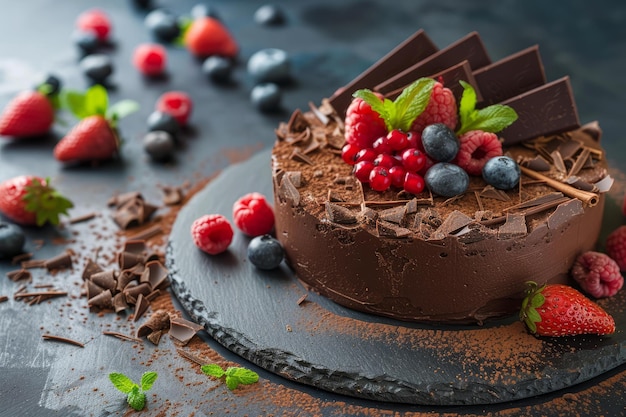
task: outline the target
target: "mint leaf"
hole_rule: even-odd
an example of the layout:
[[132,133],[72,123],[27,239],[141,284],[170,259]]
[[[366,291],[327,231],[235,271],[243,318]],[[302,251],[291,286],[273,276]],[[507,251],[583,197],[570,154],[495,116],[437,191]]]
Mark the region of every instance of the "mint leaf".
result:
[[144,391],[149,391],[152,386],[156,380],[158,376],[156,372],[147,372],[142,375],[141,382],[141,389]]
[[460,128],[456,133],[458,137],[469,131],[478,130],[495,133],[499,132],[513,123],[518,117],[514,109],[505,105],[496,104],[477,110],[475,108],[477,99],[475,91],[471,85],[461,80],[460,82],[464,89],[459,106]]
[[239,367],[231,367],[226,370],[227,379],[229,375],[230,376],[237,379],[239,383],[247,385],[258,382],[259,377],[257,373],[248,369]]
[[113,385],[120,391],[126,394],[130,393],[133,389],[139,387],[135,383],[122,373],[110,373],[109,378]]
[[90,116],[95,115],[105,116],[107,111],[108,103],[108,94],[106,90],[103,86],[99,84],[95,84],[86,91],[85,96],[85,110]]
[[406,132],[410,130],[411,126],[415,120],[425,109],[428,105],[435,81],[429,78],[420,78],[409,86],[405,88],[401,94],[394,100],[394,105],[396,113],[394,122],[392,122],[393,128]]
[[139,110],[139,104],[135,101],[128,99],[116,103],[109,108],[105,113],[105,118],[114,122],[131,114]]
[[215,364],[210,364],[206,365],[202,365],[201,368],[202,372],[209,376],[211,376],[219,378],[223,376],[225,374],[223,370],[219,365]]
[[461,99],[459,105],[459,116],[462,127],[467,124],[472,113],[474,112],[477,101],[476,93],[474,89],[470,84],[466,82],[461,80],[460,83],[464,88]]
[[227,386],[231,391],[237,388],[239,384],[239,380],[235,377],[230,376],[226,376],[225,381],[225,382]]
[[87,113],[85,103],[85,94],[77,91],[69,90],[65,90],[62,92],[61,99],[62,107],[67,109],[75,116],[80,119],[82,119],[91,115]]
[[145,407],[146,397],[144,393],[140,391],[139,386],[135,385],[129,393],[128,392],[127,401],[130,406],[137,411],[141,411]]

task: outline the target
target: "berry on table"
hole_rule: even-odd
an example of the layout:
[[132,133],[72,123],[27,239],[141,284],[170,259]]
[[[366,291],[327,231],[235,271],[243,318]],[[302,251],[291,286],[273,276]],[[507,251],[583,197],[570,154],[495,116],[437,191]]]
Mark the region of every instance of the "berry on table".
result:
[[109,77],[113,74],[114,70],[113,62],[110,56],[103,54],[91,54],[83,58],[80,62],[80,67],[84,75],[94,84],[106,84]]
[[469,177],[465,171],[456,165],[445,162],[440,162],[433,165],[426,173],[424,179],[426,184],[431,191],[436,194],[443,197],[453,197],[464,193],[467,189],[469,185]]
[[249,59],[247,63],[247,70],[250,76],[258,83],[272,82],[273,83],[284,83],[290,79],[290,60],[287,52],[281,49],[273,48],[266,48],[255,52]]
[[465,170],[470,175],[481,176],[484,165],[491,159],[498,156],[502,156],[502,145],[496,134],[479,130],[473,130],[465,133],[459,137],[460,144],[460,148],[455,160],[455,163]]
[[608,256],[615,260],[621,270],[624,271],[626,270],[626,226],[622,225],[609,234],[606,240],[605,246],[605,250]]
[[257,24],[267,26],[274,26],[283,24],[285,21],[285,15],[283,10],[279,7],[275,5],[268,4],[260,7],[255,11],[254,16],[254,20]]
[[609,297],[614,295],[622,288],[624,280],[620,272],[620,269],[616,262],[606,254],[592,251],[588,251],[578,256],[571,270],[571,274],[574,279],[586,293],[596,298]]
[[458,121],[456,100],[451,90],[445,87],[439,82],[435,82],[431,94],[428,104],[422,113],[416,118],[410,129],[417,132],[422,132],[426,126],[437,123],[441,123],[445,125],[451,130],[455,130]]
[[192,237],[196,246],[203,251],[211,255],[216,255],[227,250],[232,240],[234,233],[231,225],[225,217],[219,214],[208,214],[197,219],[192,223],[191,230]]
[[173,152],[175,149],[175,140],[170,133],[163,131],[151,131],[146,134],[143,139],[143,147],[145,151],[153,160],[161,162],[168,160],[172,157]]
[[254,86],[250,95],[250,100],[255,107],[262,112],[271,112],[279,110],[281,105],[282,95],[281,91],[278,85],[274,83],[265,83]]
[[176,16],[170,12],[164,9],[155,9],[147,14],[144,20],[144,24],[152,35],[157,41],[168,43],[174,41],[180,34],[180,28],[178,20]]
[[167,53],[164,47],[158,44],[150,43],[138,45],[134,51],[132,60],[134,67],[144,75],[152,77],[164,74],[167,63]]
[[407,192],[413,194],[420,194],[425,188],[425,182],[424,178],[420,175],[416,173],[410,172],[406,172],[402,186],[402,188]]
[[371,105],[360,98],[354,98],[348,108],[345,120],[345,139],[347,143],[354,144],[361,148],[371,148],[376,140],[387,135],[387,131],[385,122],[379,114],[372,109]]
[[22,253],[25,242],[25,235],[22,229],[18,226],[14,224],[0,221],[0,259],[9,259],[21,253]]
[[156,110],[172,115],[176,119],[180,126],[185,126],[192,112],[193,106],[192,100],[188,94],[182,91],[170,91],[163,94],[157,99]]
[[460,146],[459,140],[455,133],[446,125],[442,123],[437,123],[426,126],[422,132],[422,144],[426,153],[435,160],[441,162],[450,162],[455,158],[459,150]]
[[519,182],[521,171],[519,165],[511,158],[507,156],[497,156],[486,162],[483,168],[482,173],[483,179],[489,184],[496,188],[506,190],[514,188]]
[[274,226],[275,219],[273,210],[263,195],[257,192],[252,192],[241,197],[233,204],[233,217],[235,225],[244,233],[250,236],[258,236],[270,233]]
[[369,184],[372,189],[379,192],[386,191],[391,185],[391,177],[389,174],[388,168],[381,166],[374,166],[369,175]]
[[82,31],[94,33],[100,41],[108,40],[112,27],[109,17],[104,11],[97,9],[92,9],[83,12],[77,17],[76,26]]
[[9,102],[0,115],[0,135],[5,136],[10,136],[14,138],[23,138],[43,135],[49,131],[54,123],[55,111],[53,105],[46,95],[38,91],[25,91],[20,93]]
[[251,263],[259,269],[270,270],[277,268],[284,258],[284,251],[280,242],[270,235],[266,234],[264,235],[256,236],[250,241],[247,250],[247,256]]
[[216,55],[214,55],[205,59],[202,65],[202,72],[211,80],[218,83],[226,83],[230,81],[233,68],[233,63],[231,59]]
[[194,20],[185,33],[184,38],[184,43],[187,48],[193,55],[203,58],[214,55],[218,55],[226,57],[234,57],[238,54],[239,48],[238,44],[222,23],[218,20],[212,17],[203,17]]
[[177,120],[170,114],[162,111],[156,110],[151,113],[148,117],[147,122],[148,131],[164,131],[172,135],[175,140],[178,136],[181,128]]

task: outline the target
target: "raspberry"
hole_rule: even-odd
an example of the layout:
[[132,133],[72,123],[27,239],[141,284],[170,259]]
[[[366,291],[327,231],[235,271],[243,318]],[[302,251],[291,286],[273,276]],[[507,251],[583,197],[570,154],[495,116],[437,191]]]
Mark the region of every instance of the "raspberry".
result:
[[233,235],[233,230],[231,225],[223,215],[216,214],[202,216],[194,221],[191,227],[191,232],[194,242],[198,248],[209,254],[214,255],[224,252],[228,247],[232,241]]
[[156,106],[156,110],[172,115],[178,122],[180,126],[185,126],[192,112],[193,104],[191,99],[187,93],[180,91],[170,91],[161,95],[157,101]]
[[605,248],[607,255],[614,260],[622,271],[626,270],[626,226],[620,226],[610,234],[607,238]]
[[163,46],[156,44],[140,44],[135,50],[133,56],[133,64],[140,72],[148,76],[158,76],[164,73],[167,60],[167,54],[165,49]]
[[457,111],[456,100],[451,90],[445,87],[439,82],[435,82],[429,102],[425,109],[416,119],[412,125],[411,130],[421,133],[426,126],[437,123],[443,123],[453,130],[457,127]]
[[79,15],[76,22],[76,25],[81,31],[94,33],[99,40],[102,41],[107,40],[111,29],[111,23],[107,15],[102,10],[92,9],[84,12]]
[[273,209],[268,203],[263,195],[257,192],[253,192],[243,196],[234,203],[233,208],[233,217],[235,225],[243,232],[248,235],[254,237],[270,233],[274,226],[275,219]]
[[616,262],[607,255],[599,252],[588,251],[580,255],[576,260],[571,270],[571,274],[574,279],[581,287],[585,291],[592,296],[597,298],[613,296],[623,287],[623,278],[620,272],[620,269]]
[[355,98],[351,103],[347,110],[345,121],[345,136],[346,142],[354,144],[362,148],[372,147],[375,140],[379,138],[387,135],[387,131],[385,123],[378,113],[372,110],[371,106],[360,98]]
[[460,148],[457,154],[455,163],[466,171],[469,175],[480,176],[483,168],[487,161],[494,157],[503,155],[501,143],[496,134],[479,130],[475,130],[467,132],[460,136]]

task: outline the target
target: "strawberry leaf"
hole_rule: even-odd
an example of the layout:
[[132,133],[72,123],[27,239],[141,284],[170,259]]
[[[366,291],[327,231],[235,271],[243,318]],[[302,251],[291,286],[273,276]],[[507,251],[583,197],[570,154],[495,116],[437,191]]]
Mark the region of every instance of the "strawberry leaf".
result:
[[62,107],[67,109],[75,116],[79,119],[85,118],[89,116],[86,109],[85,102],[85,94],[77,91],[69,90],[64,90],[61,96],[61,101]]
[[459,136],[469,131],[478,130],[495,133],[499,132],[507,127],[517,120],[518,116],[514,109],[508,106],[499,104],[489,106],[479,110],[475,109],[477,99],[475,91],[471,85],[461,80],[460,82],[464,89],[460,102],[459,109],[459,115],[461,124],[459,130],[455,133]]
[[105,118],[111,121],[113,126],[116,127],[117,121],[139,110],[139,104],[135,101],[127,99],[116,103],[109,108],[105,113]]
[[106,90],[103,86],[99,84],[95,84],[86,91],[85,96],[85,112],[87,112],[89,116],[96,115],[105,116],[108,106],[108,94]]
[[394,122],[392,123],[394,128],[407,132],[417,117],[424,111],[428,104],[435,82],[432,78],[420,78],[405,89],[394,101],[394,105],[396,113]]
[[125,375],[121,373],[114,373],[109,373],[109,378],[112,383],[117,389],[123,393],[127,394],[131,392],[133,388],[137,386],[132,380]]

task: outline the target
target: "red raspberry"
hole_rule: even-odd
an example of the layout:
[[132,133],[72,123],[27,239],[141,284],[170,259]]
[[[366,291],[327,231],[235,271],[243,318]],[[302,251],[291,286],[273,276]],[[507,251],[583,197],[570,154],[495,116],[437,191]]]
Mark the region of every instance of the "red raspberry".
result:
[[372,110],[371,106],[360,98],[354,98],[347,110],[345,121],[345,136],[346,142],[354,144],[360,147],[361,149],[371,147],[376,139],[387,135],[387,131],[385,123],[378,113]]
[[411,130],[421,133],[426,126],[437,123],[445,123],[450,129],[455,130],[458,118],[456,100],[451,90],[445,87],[439,82],[435,82],[428,105],[425,109],[416,119],[412,125]]
[[626,226],[620,226],[610,234],[607,238],[605,248],[607,255],[614,260],[622,271],[626,270]]
[[177,120],[180,126],[186,125],[189,117],[190,117],[193,107],[193,103],[190,97],[187,93],[180,91],[170,91],[161,95],[157,101],[156,106],[156,110],[169,114]]
[[263,195],[257,192],[253,192],[243,196],[234,203],[233,208],[233,217],[235,225],[243,232],[248,235],[254,237],[270,233],[274,226],[275,219],[273,209],[268,203]]
[[455,162],[458,166],[465,170],[469,175],[480,176],[484,166],[491,158],[503,155],[502,145],[495,133],[486,132],[479,130],[476,130],[467,132],[460,136],[460,148],[457,154]]
[[403,187],[406,192],[413,194],[420,194],[424,190],[425,186],[425,182],[422,176],[418,174],[410,172],[407,172],[404,179]]
[[622,205],[622,213],[625,217],[626,215],[626,195],[625,195]]
[[228,247],[232,241],[233,235],[233,231],[232,227],[228,221],[224,216],[217,214],[212,214],[200,217],[194,221],[191,228],[191,232],[194,242],[198,248],[209,254],[214,255],[224,252]]
[[140,44],[135,50],[133,56],[133,64],[140,72],[148,76],[157,76],[164,73],[167,60],[167,54],[165,48],[158,44]]
[[79,15],[76,22],[76,26],[82,31],[94,33],[98,39],[102,41],[107,40],[111,30],[111,23],[106,13],[101,10],[96,9],[92,9],[84,12]]
[[585,291],[592,296],[597,298],[614,296],[622,287],[624,281],[617,263],[607,255],[599,252],[588,251],[580,255],[576,260],[571,271],[571,275],[581,287]]
[[388,169],[382,166],[375,166],[370,173],[369,178],[369,184],[372,189],[381,192],[387,190],[391,185],[391,177],[389,174]]

